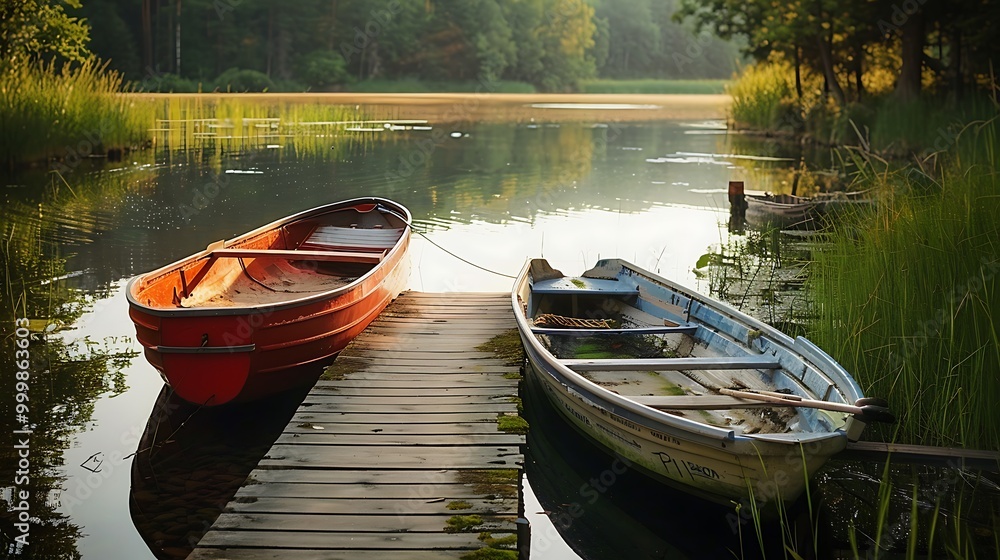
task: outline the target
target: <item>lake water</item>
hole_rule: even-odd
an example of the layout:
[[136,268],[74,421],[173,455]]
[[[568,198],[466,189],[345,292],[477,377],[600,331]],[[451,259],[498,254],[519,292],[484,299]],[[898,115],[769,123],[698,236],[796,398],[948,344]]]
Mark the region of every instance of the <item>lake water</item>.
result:
[[[336,144],[328,151],[296,151],[293,138],[263,149],[222,153],[208,141],[205,148],[132,154],[136,161],[92,167],[87,162],[61,176],[36,171],[14,177],[5,188],[2,217],[7,269],[3,321],[25,316],[52,333],[33,346],[31,400],[33,517],[31,554],[36,558],[139,559],[154,557],[133,522],[129,507],[132,459],[164,384],[139,354],[122,289],[129,278],[280,217],[329,202],[364,195],[384,196],[408,205],[418,227],[436,245],[503,276],[464,263],[415,234],[412,240],[410,289],[424,291],[508,291],[525,258],[543,256],[568,275],[580,273],[602,257],[620,257],[707,292],[708,282],[693,271],[700,257],[730,242],[727,182],[746,179],[749,189],[787,190],[799,156],[786,160],[778,145],[726,134],[723,121],[697,118],[625,123],[564,121],[566,107],[556,107],[548,119],[516,123],[427,123],[428,130],[370,132],[364,141]],[[585,557],[618,558],[626,548],[637,557],[693,556],[688,533],[659,531],[673,516],[691,518],[689,506],[628,508],[646,497],[678,503],[675,496],[645,495],[640,483],[624,481],[587,508],[591,514],[561,529]],[[527,482],[538,490],[528,502],[538,559],[577,557],[548,520],[561,504],[572,502],[583,480],[609,467],[600,455],[571,460],[548,446],[544,432],[531,436]],[[180,555],[177,537],[199,529],[213,503],[183,506],[180,515],[146,516],[145,536],[169,549],[162,556]],[[207,421],[207,439],[231,439],[230,448],[267,446],[268,428],[256,425],[252,415],[236,413]],[[175,435],[201,463],[180,465],[181,475],[207,479],[214,456],[238,477],[244,466],[217,458],[225,449],[201,447],[179,431]],[[4,394],[13,394],[13,349],[3,348]],[[716,511],[697,524],[712,524],[716,533],[734,535]],[[3,455],[4,483],[14,478],[15,457]],[[11,403],[2,407],[4,426],[15,416]],[[289,408],[275,411],[271,427],[280,425]],[[430,136],[435,127],[447,130],[447,136]]]

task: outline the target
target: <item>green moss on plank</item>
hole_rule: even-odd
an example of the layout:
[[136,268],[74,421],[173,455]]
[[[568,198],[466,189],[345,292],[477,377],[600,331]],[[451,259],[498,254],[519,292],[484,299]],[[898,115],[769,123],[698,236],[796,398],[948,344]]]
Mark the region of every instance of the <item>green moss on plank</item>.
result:
[[445,532],[451,533],[460,532],[470,532],[483,523],[482,517],[478,515],[454,515],[446,521]]
[[340,361],[336,361],[327,367],[321,375],[320,380],[337,381],[343,380],[346,375],[355,371],[355,368],[351,367],[350,365]]
[[507,372],[502,374],[504,379],[521,380],[522,376],[520,372]]
[[449,502],[446,507],[450,510],[463,510],[472,509],[473,505],[467,501],[461,500],[454,500],[456,501]]
[[460,556],[461,560],[518,560],[518,553],[513,550],[507,550],[485,547]]
[[524,412],[522,399],[519,397],[512,396],[507,398],[508,402],[516,404],[517,410],[519,415],[523,415]]
[[490,469],[488,470],[463,470],[458,472],[457,478],[463,484],[471,485],[474,493],[483,497],[491,496],[495,498],[515,498],[518,492],[519,482],[519,471],[515,469]]
[[578,288],[582,289],[586,289],[586,285],[584,281],[578,278],[569,279],[571,283]]
[[517,534],[510,534],[502,537],[496,538],[489,532],[480,532],[478,539],[487,545],[483,548],[478,549],[462,556],[462,560],[515,560],[519,557],[516,549],[517,543]]
[[510,329],[495,336],[486,342],[476,347],[476,349],[485,352],[491,352],[499,359],[503,360],[506,365],[513,366],[517,366],[521,365],[524,359],[523,347],[517,329]]
[[498,430],[508,433],[521,434],[526,434],[529,428],[529,424],[525,419],[518,415],[508,415],[502,414],[498,416]]
[[492,536],[492,532],[481,532],[478,538],[478,540],[486,543],[488,547],[493,548],[511,546],[516,546],[517,542],[517,534],[511,534],[497,538]]

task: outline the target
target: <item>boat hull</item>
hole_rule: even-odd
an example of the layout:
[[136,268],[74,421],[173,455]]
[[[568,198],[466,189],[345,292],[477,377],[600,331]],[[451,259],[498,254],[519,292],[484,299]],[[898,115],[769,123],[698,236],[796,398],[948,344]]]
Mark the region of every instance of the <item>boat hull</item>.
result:
[[338,353],[354,338],[364,330],[406,286],[409,274],[408,248],[409,229],[373,270],[346,287],[321,296],[248,308],[215,308],[164,310],[143,305],[131,298],[129,312],[147,360],[182,399],[199,405],[212,406],[253,400],[316,381],[322,363]]
[[812,473],[826,462],[831,455],[843,449],[845,443],[834,440],[810,443],[802,446],[779,444],[748,446],[734,443],[713,445],[692,438],[687,434],[665,429],[652,429],[595,404],[567,385],[560,382],[543,360],[529,358],[529,374],[551,404],[569,424],[602,451],[625,459],[631,468],[635,468],[654,480],[706,500],[724,505],[739,504],[749,506],[751,500],[761,503],[793,502],[803,491],[807,483],[806,473]]
[[[745,429],[698,422],[698,411],[668,411],[641,405],[632,397],[614,392],[571,369],[568,364],[587,360],[560,360],[538,338],[552,336],[552,328],[538,328],[528,317],[533,315],[532,262],[528,262],[511,296],[518,328],[528,361],[528,376],[567,422],[602,450],[621,457],[654,480],[720,504],[763,505],[792,502],[805,490],[810,475],[846,446],[849,432],[863,428],[863,422],[849,417],[836,426],[812,417],[809,423],[828,427],[802,433],[743,433]],[[795,376],[798,385],[835,392],[851,402],[862,396],[855,383],[827,356],[803,338],[791,339],[758,321],[709,300],[620,260],[600,261],[593,278],[617,278],[625,289],[633,286],[645,313],[674,309],[682,316],[669,315],[672,323],[705,320],[697,328],[699,342],[719,349],[725,357],[739,355],[741,335],[745,341],[752,330],[757,333],[751,342],[781,364],[779,369]],[[539,292],[543,298],[562,291],[594,290],[585,284],[589,279],[559,280],[565,288],[552,285],[548,277],[538,283],[548,285]],[[620,391],[637,394],[634,378],[620,378],[613,385]],[[642,378],[661,377],[636,365],[630,371]]]

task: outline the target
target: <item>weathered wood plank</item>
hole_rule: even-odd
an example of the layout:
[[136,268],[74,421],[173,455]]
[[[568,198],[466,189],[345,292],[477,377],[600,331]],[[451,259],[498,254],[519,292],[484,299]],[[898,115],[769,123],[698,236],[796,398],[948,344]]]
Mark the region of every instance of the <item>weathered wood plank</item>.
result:
[[[276,548],[252,548],[222,547],[220,548],[196,548],[192,554],[188,556],[187,560],[368,560],[385,560],[386,555],[385,551],[379,550],[317,550]],[[450,560],[459,559],[468,554],[468,550],[462,549],[448,550],[441,549],[437,550],[408,550],[405,554],[405,560]]]
[[328,377],[327,380],[334,380],[352,374],[352,379],[356,379],[358,375],[370,374],[392,376],[401,381],[407,381],[416,376],[426,377],[431,376],[445,376],[456,373],[462,374],[462,378],[468,378],[474,380],[479,377],[490,380],[503,378],[505,374],[520,373],[520,368],[511,366],[501,368],[496,366],[482,367],[459,361],[449,361],[452,365],[443,365],[436,367],[419,367],[413,366],[409,367],[402,365],[398,367],[386,366],[374,366],[370,369],[363,369],[359,370],[352,368],[334,370],[336,377]]
[[434,348],[432,352],[425,348],[419,348],[412,346],[406,346],[383,344],[384,348],[379,348],[374,345],[364,343],[350,349],[352,356],[378,358],[384,360],[400,359],[410,361],[414,360],[427,361],[451,361],[460,360],[474,363],[478,360],[487,360],[492,363],[498,361],[490,355],[482,352],[472,351],[457,344],[447,348]]
[[427,414],[414,415],[372,412],[366,413],[347,413],[325,410],[316,410],[314,406],[309,409],[300,409],[292,418],[291,422],[337,422],[361,424],[381,424],[408,423],[413,424],[422,423],[426,424],[476,422],[483,422],[496,423],[498,414],[489,412],[478,412]]
[[[516,412],[517,408],[515,403],[465,403],[463,404],[407,404],[395,405],[383,412],[383,414],[416,415],[423,413],[435,414],[446,413],[472,413],[476,412],[493,413]],[[309,401],[302,404],[299,410],[303,412],[358,413],[365,413],[372,410],[371,405],[333,402]]]
[[462,376],[442,375],[433,370],[427,372],[421,371],[401,374],[390,371],[373,371],[367,370],[352,372],[349,379],[344,379],[336,382],[332,381],[321,380],[320,383],[340,383],[342,387],[386,387],[432,389],[446,388],[497,387],[512,387],[516,388],[518,381],[510,375],[505,378],[504,374],[511,374],[519,372],[517,368],[510,368],[505,371],[484,372],[472,370],[462,370],[467,374]]
[[[415,389],[423,389],[427,385],[420,383],[407,383],[400,381],[393,384],[386,382],[365,384],[360,386],[343,383],[334,384],[327,382],[317,383],[310,392],[310,395],[324,396],[361,397],[385,397],[428,398],[426,397],[413,397]],[[516,384],[509,384],[458,386],[440,386],[434,387],[433,396],[438,397],[458,396],[463,397],[510,397],[512,389],[516,390]]]
[[312,421],[309,422],[290,423],[284,430],[285,434],[300,433],[312,433],[319,432],[331,434],[356,435],[366,435],[379,434],[392,436],[397,435],[436,435],[459,434],[493,434],[504,433],[498,431],[497,426],[493,421],[487,422],[456,422],[434,423],[383,423],[379,424],[365,423],[325,422]]
[[[455,364],[443,364],[440,359],[426,356],[415,355],[411,352],[403,352],[398,355],[386,356],[384,351],[370,356],[363,356],[359,354],[354,354],[350,356],[342,355],[333,364],[342,367],[354,367],[368,369],[375,369],[381,367],[408,369],[421,367],[432,368],[450,367]],[[496,359],[480,352],[467,359],[468,365],[476,367],[506,369],[512,367],[502,360]]]
[[294,469],[255,469],[247,479],[253,483],[286,482],[369,485],[395,484],[421,487],[430,485],[459,483],[467,479],[474,479],[484,474],[497,473],[495,469],[480,469],[400,470],[370,469],[348,470],[328,470],[304,468]]
[[391,410],[404,406],[446,406],[453,405],[510,403],[512,397],[505,395],[490,394],[482,395],[463,395],[459,394],[445,395],[427,395],[409,396],[396,394],[384,395],[362,395],[322,394],[310,393],[302,402],[312,404],[337,404],[366,405],[373,407],[384,407]]
[[[338,532],[439,532],[444,530],[451,515],[368,515],[362,516],[337,514],[319,515],[255,513],[222,513],[215,524],[215,528],[224,530],[231,529]],[[506,532],[512,532],[516,530],[514,522],[517,516],[500,516],[482,515],[483,523],[472,528],[476,532],[483,530]]]
[[307,465],[312,468],[343,468],[354,469],[377,465],[381,468],[401,468],[405,469],[420,468],[436,469],[493,467],[498,468],[516,468],[524,461],[517,446],[498,447],[480,446],[462,448],[439,446],[393,446],[389,447],[367,446],[338,446],[334,448],[326,446],[306,446],[275,444],[257,465],[267,468],[292,468]]
[[440,515],[501,514],[517,514],[517,499],[463,499],[468,508],[457,510],[447,508],[450,501],[439,497],[422,497],[403,501],[395,499],[376,500],[360,499],[325,499],[273,498],[248,498],[247,502],[233,501],[227,505],[226,511],[230,513],[284,513],[317,514],[379,515],[397,515],[402,516],[432,514]]
[[279,444],[314,445],[381,446],[473,446],[478,445],[501,446],[518,446],[522,439],[519,435],[500,432],[481,434],[422,434],[418,433],[398,434],[387,434],[370,430],[366,433],[356,434],[333,433],[321,430],[295,432],[280,435],[275,443]]
[[424,501],[443,498],[447,500],[456,500],[470,498],[483,498],[472,484],[433,484],[415,485],[393,484],[363,485],[308,483],[285,483],[271,482],[267,484],[255,484],[242,487],[237,494],[237,500],[244,500],[248,498],[306,498],[329,499],[370,499],[417,500]]
[[[361,341],[355,341],[351,349],[353,355],[366,356],[366,354],[358,351],[370,351],[378,350],[380,356],[389,357],[408,357],[396,355],[401,353],[428,354],[436,354],[442,352],[460,354],[463,359],[493,358],[492,355],[469,348],[471,342],[473,345],[488,341],[491,337],[487,335],[483,335],[478,338],[470,335],[457,339],[446,337],[437,337],[433,340],[425,338],[421,340],[414,336],[382,336],[378,338],[367,338]],[[419,341],[421,346],[414,346]]]
[[222,530],[208,532],[199,543],[200,546],[215,547],[255,547],[259,546],[280,547],[292,549],[347,550],[367,549],[386,550],[417,550],[460,549],[474,550],[483,547],[483,543],[478,540],[478,534],[458,533],[365,533],[319,533],[292,531],[260,531]]

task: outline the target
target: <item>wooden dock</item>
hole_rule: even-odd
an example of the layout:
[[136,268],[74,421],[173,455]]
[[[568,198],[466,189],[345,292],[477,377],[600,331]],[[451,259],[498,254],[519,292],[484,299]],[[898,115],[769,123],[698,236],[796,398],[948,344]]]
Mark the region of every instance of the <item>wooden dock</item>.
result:
[[430,294],[407,292],[400,296],[339,357],[310,392],[286,428],[188,558],[193,559],[369,559],[394,557],[410,559],[495,557],[485,547],[517,550],[516,523],[519,513],[524,436],[499,430],[498,418],[517,421],[518,366],[476,347],[515,327],[508,294]]

